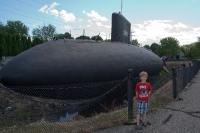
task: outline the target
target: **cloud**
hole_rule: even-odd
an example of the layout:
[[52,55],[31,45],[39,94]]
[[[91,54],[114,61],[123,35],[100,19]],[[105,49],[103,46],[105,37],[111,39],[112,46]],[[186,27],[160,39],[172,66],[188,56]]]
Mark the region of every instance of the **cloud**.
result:
[[88,19],[88,21],[92,26],[93,22],[92,21]]
[[43,7],[38,10],[39,11],[45,13],[47,8],[48,8],[48,5],[44,5]]
[[183,28],[189,28],[184,24],[179,22],[179,23],[174,25],[174,27],[178,28],[176,29]]
[[68,30],[72,29],[73,28],[69,25],[67,25],[65,26],[62,27]]
[[84,20],[82,18],[78,18],[77,20],[78,22],[82,22]]
[[69,13],[65,10],[61,10],[59,14],[61,19],[62,19],[66,22],[74,22],[76,18],[73,13]]
[[189,43],[195,42],[197,41],[197,37],[200,32],[200,27],[196,27],[196,28],[189,26],[186,25],[180,22],[175,22],[171,20],[150,20],[146,21],[142,22],[144,23],[136,24],[132,23],[132,31],[134,31],[132,39],[138,39],[138,42],[144,44],[142,45],[151,44],[154,42],[159,43],[160,40],[166,37],[173,37],[177,39],[180,43],[180,45],[191,44]]
[[88,17],[94,21],[107,21],[109,20],[105,17],[100,16],[98,13],[93,10],[92,9],[91,13],[87,13],[86,11],[81,11],[88,16]]
[[97,22],[96,21],[97,26],[100,26],[98,27],[102,26],[107,28],[111,28],[111,26],[105,25],[101,24],[103,23]]
[[58,17],[59,13],[58,10],[54,9],[55,7],[59,5],[58,3],[54,2],[53,4],[48,7],[48,5],[44,5],[43,7],[38,10],[39,11],[43,13],[45,13],[53,15],[57,17]]
[[55,2],[49,6],[48,5],[44,5],[43,7],[38,10],[39,11],[43,13],[50,14],[56,17],[60,17],[64,22],[72,22],[76,21],[80,22],[84,20],[80,18],[76,18],[74,14],[66,11],[67,10],[62,10],[60,11],[56,9],[55,8],[55,7],[61,5]]

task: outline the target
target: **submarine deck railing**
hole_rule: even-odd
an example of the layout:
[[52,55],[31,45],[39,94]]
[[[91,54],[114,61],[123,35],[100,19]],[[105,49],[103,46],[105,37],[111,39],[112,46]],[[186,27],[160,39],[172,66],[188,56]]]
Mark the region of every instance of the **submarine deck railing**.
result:
[[[93,118],[94,120],[90,120],[90,126],[97,126],[89,131],[87,123],[78,127],[72,122],[76,121],[77,123],[76,117],[64,124],[62,128],[59,129],[67,132],[71,132],[77,130],[84,132],[90,132],[113,126],[112,123],[118,121],[116,124],[117,125],[129,122],[133,125],[135,113],[134,112],[136,108],[135,100],[133,100],[134,94],[133,88],[135,87],[136,83],[141,80],[137,77],[133,78],[131,72],[134,71],[129,69],[127,77],[121,80],[95,84],[84,84],[84,88],[85,86],[87,92],[92,88],[96,88],[98,87],[102,89],[105,87],[106,91],[95,97],[91,97],[90,99],[74,100],[58,100],[46,99],[38,97],[30,96],[22,94],[4,86],[1,86],[0,91],[0,112],[1,110],[0,119],[0,127],[1,131],[9,131],[7,130],[18,132],[22,131],[27,132],[31,132],[32,128],[26,128],[19,125],[24,124],[29,127],[29,124],[47,117],[49,112],[55,114],[62,110],[68,110],[72,106],[76,108],[78,112],[78,116],[85,116],[79,121],[89,121],[89,118]],[[148,78],[148,82],[150,82],[152,86],[153,90],[152,95],[150,101],[150,111],[155,109],[166,104],[172,100],[179,100],[178,94],[191,82],[195,75],[200,69],[200,61],[190,63],[187,67],[185,64],[178,67],[174,67],[172,70],[172,73],[165,75],[153,76]],[[127,112],[123,115],[120,113],[120,118],[116,120],[116,116],[112,116],[112,112],[114,113],[123,111]],[[101,112],[105,113],[105,116],[108,112],[109,121],[107,122],[102,115]],[[52,86],[48,86],[48,87],[44,89],[44,93],[49,93],[48,91],[53,89]],[[77,86],[83,85],[83,84],[79,84],[81,85],[67,86],[70,88],[77,88]],[[61,86],[57,86],[56,85],[57,89],[66,90]],[[127,106],[124,106],[124,100],[128,100]],[[96,114],[102,116],[97,118],[99,119],[95,119]],[[43,129],[38,129],[39,132],[45,130]],[[12,129],[13,126],[16,126],[16,129]],[[58,129],[56,128],[54,132],[56,132]],[[52,95],[55,93],[52,90]],[[43,124],[42,122],[38,124]]]

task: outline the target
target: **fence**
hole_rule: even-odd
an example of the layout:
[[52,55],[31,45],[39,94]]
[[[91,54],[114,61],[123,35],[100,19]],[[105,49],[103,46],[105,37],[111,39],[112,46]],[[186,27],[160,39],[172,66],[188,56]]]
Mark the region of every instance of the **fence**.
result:
[[[95,131],[110,127],[133,122],[136,108],[135,105],[135,100],[133,100],[135,96],[133,88],[135,88],[136,83],[140,81],[138,77],[133,78],[131,74],[133,70],[128,70],[128,76],[121,80],[105,82],[81,84],[70,85],[48,86],[4,87],[6,86],[1,85],[0,92],[0,132],[11,133],[15,132],[16,133],[54,132],[73,133],[86,133]],[[173,100],[178,99],[178,95],[188,84],[199,70],[200,68],[200,62],[194,62],[187,65],[183,65],[172,69],[172,73],[149,77],[147,81],[151,83],[153,89],[150,101],[149,113],[158,110]]]

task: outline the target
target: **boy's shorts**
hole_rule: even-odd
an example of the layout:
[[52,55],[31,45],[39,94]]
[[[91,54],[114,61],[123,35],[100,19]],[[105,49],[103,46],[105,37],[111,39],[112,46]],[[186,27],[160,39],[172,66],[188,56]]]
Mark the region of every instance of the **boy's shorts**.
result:
[[148,109],[149,103],[148,101],[137,101],[137,114],[143,114],[147,113]]

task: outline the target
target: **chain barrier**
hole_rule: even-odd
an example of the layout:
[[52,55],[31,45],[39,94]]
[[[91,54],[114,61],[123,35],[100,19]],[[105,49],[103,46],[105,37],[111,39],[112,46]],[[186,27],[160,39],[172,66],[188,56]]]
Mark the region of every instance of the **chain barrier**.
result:
[[[61,107],[64,106],[71,106],[84,104],[98,100],[115,90],[123,83],[128,79],[127,77],[122,80],[119,80],[107,82],[92,83],[84,84],[75,84],[71,85],[53,86],[48,86],[44,87],[38,86],[37,87],[29,86],[10,87],[6,87],[2,85],[1,84],[0,89],[3,89],[9,92],[10,93],[20,97],[27,100],[42,104],[49,105],[53,105]],[[59,88],[67,88],[64,90],[70,89],[75,87],[73,86],[81,86],[81,88],[98,88],[104,86],[113,85],[114,83],[114,87],[107,91],[103,94],[97,97],[86,100],[81,99],[81,101],[79,102],[72,103],[65,101],[68,103],[64,103],[46,102],[34,99],[34,97],[25,95],[17,92],[13,90],[18,89],[31,89],[35,88],[39,89],[44,88],[42,89],[46,88],[45,90],[47,91],[52,89]],[[14,89],[12,88],[16,88]]]

